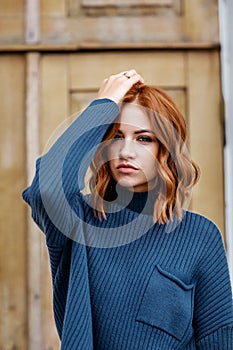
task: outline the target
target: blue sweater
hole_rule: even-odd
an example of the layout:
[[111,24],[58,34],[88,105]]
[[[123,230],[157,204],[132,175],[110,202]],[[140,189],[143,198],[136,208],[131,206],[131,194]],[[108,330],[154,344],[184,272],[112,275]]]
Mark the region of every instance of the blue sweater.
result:
[[112,101],[103,99],[94,101],[59,138],[47,153],[38,159],[36,173],[32,184],[23,193],[24,200],[31,206],[33,219],[45,234],[50,257],[53,285],[54,315],[62,350],[167,350],[174,349],[233,350],[233,315],[232,296],[226,256],[220,232],[212,222],[200,215],[185,210],[181,222],[174,220],[166,224],[152,223],[151,208],[154,200],[153,193],[137,193],[131,199],[128,192],[119,191],[119,198],[107,206],[107,219],[101,221],[93,215],[91,196],[82,194],[84,176],[92,158],[110,123],[114,121],[119,112],[118,106]]

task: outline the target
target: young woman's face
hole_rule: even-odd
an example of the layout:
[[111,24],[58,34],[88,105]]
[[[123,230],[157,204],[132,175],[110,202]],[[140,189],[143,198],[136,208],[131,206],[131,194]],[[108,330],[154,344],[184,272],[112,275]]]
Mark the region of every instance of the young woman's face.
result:
[[139,193],[150,189],[154,187],[157,173],[156,159],[159,146],[150,122],[148,117],[141,107],[133,103],[129,103],[124,106],[120,115],[117,121],[119,124],[119,129],[113,140],[112,140],[108,149],[108,156],[111,172],[114,180],[122,186]]

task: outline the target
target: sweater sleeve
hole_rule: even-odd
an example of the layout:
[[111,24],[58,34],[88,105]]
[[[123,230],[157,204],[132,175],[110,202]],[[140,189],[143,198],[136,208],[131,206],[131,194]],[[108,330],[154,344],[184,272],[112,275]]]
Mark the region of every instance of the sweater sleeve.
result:
[[116,103],[108,99],[98,99],[93,101],[65,131],[44,155],[37,160],[36,165],[36,173],[31,185],[23,191],[23,199],[30,205],[32,212],[32,217],[41,230],[46,234],[47,244],[51,246],[62,246],[68,237],[72,238],[74,231],[77,232],[77,225],[82,224],[83,216],[81,205],[78,215],[72,209],[72,201],[75,195],[81,204],[82,198],[80,191],[84,186],[84,180],[86,172],[97,149],[108,127],[115,119],[119,113],[119,108]]
[[215,225],[211,223],[210,227],[212,232],[206,237],[206,245],[203,251],[201,260],[200,260],[196,278],[196,283],[194,317],[194,322],[195,336],[198,350],[211,350],[216,349],[233,350],[233,311],[232,294],[227,260],[221,234]]

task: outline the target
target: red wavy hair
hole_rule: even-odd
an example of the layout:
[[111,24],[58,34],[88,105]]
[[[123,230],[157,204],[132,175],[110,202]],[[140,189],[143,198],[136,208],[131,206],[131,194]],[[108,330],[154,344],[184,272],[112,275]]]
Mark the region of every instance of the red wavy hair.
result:
[[[157,190],[158,194],[155,199],[154,210],[154,220],[160,223],[165,223],[172,218],[173,212],[179,220],[182,218],[182,210],[185,200],[189,197],[192,187],[197,183],[200,173],[199,167],[190,157],[185,144],[186,140],[186,124],[183,116],[172,99],[161,89],[137,83],[127,92],[122,101],[122,108],[124,108],[124,104],[134,102],[138,105],[143,107],[150,120],[156,134],[157,140],[159,144],[159,149],[157,157],[158,162],[157,183]],[[91,164],[92,175],[89,182],[90,189],[93,196],[95,210],[100,218],[106,218],[104,200],[110,201],[115,199],[115,189],[116,183],[111,174],[109,164],[106,160],[106,143],[99,147]],[[113,123],[109,128],[102,141],[107,141],[113,139],[119,129],[119,124]],[[102,164],[99,168],[98,164]]]

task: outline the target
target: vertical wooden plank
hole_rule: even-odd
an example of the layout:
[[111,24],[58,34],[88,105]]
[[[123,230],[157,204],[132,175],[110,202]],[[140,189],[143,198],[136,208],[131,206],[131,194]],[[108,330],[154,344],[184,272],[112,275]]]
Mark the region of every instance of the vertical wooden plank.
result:
[[[27,222],[28,230],[28,305],[28,350],[38,350],[42,349],[41,314],[40,271],[40,251],[41,241],[40,234],[36,226],[32,220],[30,211],[28,211],[28,218]],[[35,160],[39,154],[39,65],[40,55],[37,53],[29,53],[27,56],[27,77],[26,120],[27,121],[26,128],[26,138],[27,160],[27,182],[30,184],[34,175],[35,170]]]
[[0,206],[0,230],[1,234],[0,247],[0,298],[1,302],[0,315],[0,349],[27,349],[26,333],[27,327],[26,272],[26,252],[27,242],[26,238],[25,207],[21,198],[21,194],[22,190],[25,186],[25,152],[24,121],[25,109],[24,105],[25,97],[24,81],[25,77],[25,64],[24,57],[19,55],[10,56],[8,55],[0,55],[0,111],[1,115],[0,120],[0,190],[1,195]]
[[41,139],[40,139],[42,150],[44,149],[49,139],[57,127],[69,117],[69,93],[70,89],[69,70],[68,72],[69,66],[68,57],[65,55],[53,54],[49,55],[43,55],[41,66],[41,110],[40,121]]
[[[38,350],[42,348],[41,314],[40,272],[40,251],[41,239],[38,231],[29,214],[28,219],[28,346],[30,350]],[[40,57],[38,53],[27,53],[27,91],[26,110],[27,126],[26,130],[27,144],[27,173],[28,183],[30,183],[33,177],[35,160],[39,154],[39,77],[39,61]],[[25,7],[25,40],[27,44],[37,44],[40,40],[40,17],[39,0],[26,0]]]
[[192,202],[192,209],[197,211],[205,215],[214,221],[220,228],[223,234],[225,229],[224,218],[224,188],[223,165],[223,142],[222,127],[220,117],[220,107],[221,97],[220,93],[219,58],[219,51],[209,52],[189,52],[187,56],[187,81],[188,93],[190,145],[192,156],[200,166],[202,172],[199,184],[195,187]]
[[[43,152],[51,135],[58,126],[68,117],[69,109],[68,110],[69,102],[68,100],[69,92],[68,67],[67,56],[63,55],[45,55],[42,60],[41,71],[41,104],[40,127],[41,132],[40,136],[41,148]],[[48,255],[45,243],[41,252],[41,273],[42,315],[43,349],[47,350],[51,349],[55,350],[59,348],[59,341],[53,318],[52,303],[52,291],[50,266],[48,260]]]
[[40,1],[38,0],[26,0],[25,13],[25,40],[27,44],[35,44],[39,42],[40,40]]

